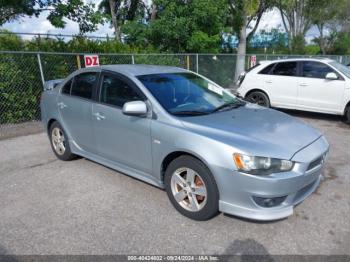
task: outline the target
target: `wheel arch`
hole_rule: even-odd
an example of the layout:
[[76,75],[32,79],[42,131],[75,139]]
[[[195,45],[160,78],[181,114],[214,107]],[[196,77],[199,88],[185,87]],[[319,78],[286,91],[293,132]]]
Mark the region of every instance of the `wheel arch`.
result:
[[161,177],[161,181],[164,182],[164,180],[165,172],[170,163],[175,159],[181,156],[187,155],[185,156],[190,156],[202,162],[208,169],[211,173],[212,173],[206,161],[205,162],[202,158],[191,152],[189,152],[182,150],[177,150],[179,151],[174,151],[168,154],[164,157],[162,161],[160,173]]
[[52,118],[47,122],[47,133],[49,133],[51,125],[55,122],[59,122],[56,120],[58,119]]
[[271,102],[270,97],[270,95],[264,90],[260,88],[255,88],[250,90],[246,93],[245,98],[250,94],[254,92],[261,92],[265,94]]
[[346,113],[347,108],[350,107],[350,101],[348,101],[344,108],[343,113],[344,116]]

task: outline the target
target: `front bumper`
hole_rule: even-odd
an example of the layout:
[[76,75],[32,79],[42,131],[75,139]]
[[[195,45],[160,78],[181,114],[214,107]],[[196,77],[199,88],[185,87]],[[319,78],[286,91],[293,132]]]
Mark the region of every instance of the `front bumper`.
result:
[[[246,174],[236,171],[232,175],[232,171],[225,170],[220,176],[218,185],[220,193],[219,210],[222,212],[238,216],[256,220],[275,220],[287,217],[293,214],[293,207],[302,201],[315,191],[320,182],[325,158],[330,147],[324,137],[320,138],[294,155],[291,160],[296,161],[293,170],[286,172],[277,173],[266,176],[258,176]],[[264,207],[258,204],[255,199],[256,197],[261,198],[283,198],[283,201],[276,205],[271,207]]]

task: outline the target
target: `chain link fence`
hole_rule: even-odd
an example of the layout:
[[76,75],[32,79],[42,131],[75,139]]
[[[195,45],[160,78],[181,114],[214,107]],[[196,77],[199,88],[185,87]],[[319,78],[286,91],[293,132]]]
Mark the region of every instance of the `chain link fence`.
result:
[[[40,97],[44,81],[63,78],[78,69],[84,66],[84,54],[59,53],[0,51],[0,139],[17,135],[26,134],[40,130],[39,119],[40,121]],[[236,55],[232,54],[99,54],[99,61],[101,65],[106,64],[142,64],[167,65],[181,67],[201,74],[216,82],[226,88],[230,88],[234,87]],[[281,59],[285,58],[310,57],[306,56],[266,55],[255,55],[256,61]],[[350,56],[327,56],[344,64],[350,63]],[[252,55],[245,56],[247,68],[249,67]]]

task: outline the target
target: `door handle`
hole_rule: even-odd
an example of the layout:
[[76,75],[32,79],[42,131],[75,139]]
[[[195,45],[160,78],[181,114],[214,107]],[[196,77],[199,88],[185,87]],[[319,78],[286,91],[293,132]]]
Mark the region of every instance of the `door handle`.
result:
[[268,84],[272,83],[272,80],[266,80],[265,83],[270,83]]
[[97,113],[93,113],[93,114],[96,118],[97,120],[101,120],[105,119],[105,116],[101,114],[98,112]]
[[300,83],[300,86],[308,86],[308,84],[304,83]]
[[60,109],[62,109],[68,106],[62,102],[60,102],[57,104]]

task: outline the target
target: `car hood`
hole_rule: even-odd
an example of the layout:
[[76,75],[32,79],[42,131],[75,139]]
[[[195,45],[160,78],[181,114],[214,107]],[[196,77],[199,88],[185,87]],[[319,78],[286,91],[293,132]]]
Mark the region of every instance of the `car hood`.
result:
[[321,136],[320,132],[306,124],[284,113],[274,110],[248,103],[244,106],[229,110],[202,116],[182,117],[181,120],[184,126],[191,131],[208,137],[212,139],[218,140],[235,148],[236,151],[253,155],[274,157],[278,158],[289,159],[298,151],[315,141]]

